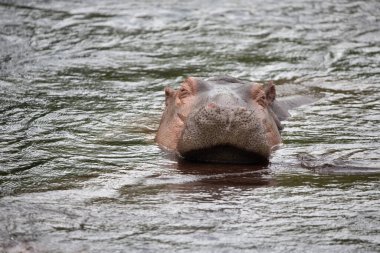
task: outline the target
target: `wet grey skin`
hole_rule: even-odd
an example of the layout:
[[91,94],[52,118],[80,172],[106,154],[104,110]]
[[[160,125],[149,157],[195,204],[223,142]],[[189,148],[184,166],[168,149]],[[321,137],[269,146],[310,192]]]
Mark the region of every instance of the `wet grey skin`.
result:
[[[192,111],[184,121],[185,125],[184,129],[179,139],[177,150],[179,156],[187,160],[206,162],[233,163],[268,163],[271,152],[277,146],[268,140],[268,129],[267,125],[273,126],[270,131],[275,131],[274,135],[278,135],[283,128],[280,121],[286,119],[289,115],[288,110],[289,108],[288,103],[284,103],[274,100],[271,104],[266,107],[261,108],[251,102],[252,98],[252,82],[244,81],[232,77],[225,76],[221,77],[213,77],[205,80],[197,79],[197,99],[193,107]],[[296,105],[307,102],[307,99],[301,100]]]

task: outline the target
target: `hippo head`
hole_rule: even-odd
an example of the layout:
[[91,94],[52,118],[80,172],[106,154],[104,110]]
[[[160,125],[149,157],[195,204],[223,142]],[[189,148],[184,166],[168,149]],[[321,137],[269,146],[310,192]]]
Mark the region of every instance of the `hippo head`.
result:
[[215,77],[204,80],[190,77],[184,81],[179,89],[165,88],[166,100],[166,107],[162,117],[156,138],[156,142],[167,149],[175,151],[180,157],[191,160],[209,162],[244,163],[251,163],[268,161],[272,148],[281,143],[280,130],[281,126],[271,107],[276,95],[274,83],[263,84],[242,81],[231,77]]

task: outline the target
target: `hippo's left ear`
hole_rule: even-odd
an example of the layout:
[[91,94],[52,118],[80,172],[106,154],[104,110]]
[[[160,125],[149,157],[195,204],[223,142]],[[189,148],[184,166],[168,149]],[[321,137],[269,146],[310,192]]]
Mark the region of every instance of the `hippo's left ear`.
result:
[[168,87],[165,87],[165,101],[166,107],[169,103],[170,99],[172,99],[175,95],[175,90],[170,87],[166,86]]
[[274,84],[272,80],[264,85],[264,90],[265,92],[268,105],[272,104],[276,97],[276,89]]

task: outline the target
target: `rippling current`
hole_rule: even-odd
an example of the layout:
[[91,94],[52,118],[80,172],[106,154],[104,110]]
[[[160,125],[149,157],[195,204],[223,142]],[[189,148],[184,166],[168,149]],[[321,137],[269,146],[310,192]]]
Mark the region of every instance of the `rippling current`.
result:
[[[0,252],[380,252],[380,1],[310,1],[304,0],[268,1],[168,1],[36,1],[0,0]],[[163,107],[165,85],[175,87],[187,76],[227,75],[257,81],[274,80],[281,96],[303,94],[317,98],[316,102],[291,111],[292,116],[284,124],[283,136],[284,144],[274,153],[268,166],[209,165],[180,163],[154,145],[154,137]]]

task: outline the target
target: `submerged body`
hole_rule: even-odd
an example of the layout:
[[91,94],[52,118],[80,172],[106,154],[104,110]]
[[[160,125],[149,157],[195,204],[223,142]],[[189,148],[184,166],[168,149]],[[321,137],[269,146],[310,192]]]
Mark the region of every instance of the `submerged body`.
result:
[[[289,116],[286,104],[282,104],[276,100],[276,91],[275,86],[272,82],[265,84],[244,81],[230,77],[213,77],[206,80],[190,77],[182,83],[180,89],[176,90],[167,87],[165,91],[166,97],[166,105],[155,140],[160,146],[177,153],[180,157],[190,160],[208,162],[247,163],[267,162],[273,149],[281,143],[280,131],[282,127],[280,121],[285,119]],[[296,104],[305,102],[301,101]]]

